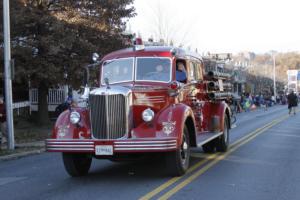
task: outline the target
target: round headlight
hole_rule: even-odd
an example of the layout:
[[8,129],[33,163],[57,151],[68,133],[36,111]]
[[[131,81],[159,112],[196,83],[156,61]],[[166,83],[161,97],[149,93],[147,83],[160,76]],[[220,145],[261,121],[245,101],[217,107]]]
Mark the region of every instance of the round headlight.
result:
[[142,114],[142,117],[145,122],[149,122],[153,120],[154,116],[154,112],[149,108],[145,110],[144,110]]
[[80,120],[80,114],[78,112],[74,111],[72,113],[71,111],[70,118],[70,122],[73,124],[77,124]]

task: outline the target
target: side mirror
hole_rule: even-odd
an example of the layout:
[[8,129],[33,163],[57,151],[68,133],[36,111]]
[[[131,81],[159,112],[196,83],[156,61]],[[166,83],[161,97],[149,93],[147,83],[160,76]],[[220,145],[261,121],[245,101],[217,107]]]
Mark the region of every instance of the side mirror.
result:
[[83,78],[82,76],[83,80],[83,85],[88,85],[89,79],[89,69],[88,68],[84,68],[82,75],[83,73]]
[[98,62],[100,58],[99,54],[98,53],[94,53],[93,52],[92,57],[93,62]]
[[90,91],[90,89],[87,85],[86,87],[85,85],[83,93],[80,98],[86,100],[88,99]]

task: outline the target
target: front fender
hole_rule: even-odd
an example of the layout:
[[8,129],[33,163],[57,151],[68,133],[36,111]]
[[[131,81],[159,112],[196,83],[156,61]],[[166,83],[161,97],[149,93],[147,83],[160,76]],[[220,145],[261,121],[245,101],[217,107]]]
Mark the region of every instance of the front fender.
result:
[[[173,137],[177,137],[181,138],[185,124],[186,118],[191,117],[195,125],[195,121],[192,109],[184,104],[174,104],[164,111],[159,117],[157,121],[157,126],[158,124],[157,130],[161,137],[162,136],[169,135]],[[167,132],[169,131],[163,128],[165,128],[164,124],[168,124],[169,123],[175,123],[175,125],[174,130],[170,133]]]
[[159,113],[157,113],[155,119],[150,123],[144,123],[139,126],[132,131],[133,135],[133,137],[141,138],[145,137],[158,138],[165,138],[169,137],[178,139],[178,144],[181,144],[182,137],[183,131],[185,124],[186,119],[190,117],[195,125],[195,119],[192,111],[190,107],[185,105],[186,104],[173,104],[165,109]]
[[[60,114],[57,120],[52,131],[52,138],[55,139],[87,139],[91,138],[90,123],[89,115],[87,110],[82,108],[72,108],[72,110],[67,110]],[[80,113],[81,118],[80,122],[76,125],[72,124],[70,121],[70,114],[72,111],[76,111]]]

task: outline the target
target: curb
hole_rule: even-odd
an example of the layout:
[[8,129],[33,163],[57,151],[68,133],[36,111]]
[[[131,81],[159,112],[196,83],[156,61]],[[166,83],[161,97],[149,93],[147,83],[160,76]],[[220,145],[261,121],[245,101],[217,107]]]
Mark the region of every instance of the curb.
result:
[[21,152],[13,154],[8,155],[0,156],[0,161],[4,161],[16,159],[28,156],[37,154],[41,154],[41,153],[45,152],[45,148],[41,148],[43,149],[39,149],[25,152]]

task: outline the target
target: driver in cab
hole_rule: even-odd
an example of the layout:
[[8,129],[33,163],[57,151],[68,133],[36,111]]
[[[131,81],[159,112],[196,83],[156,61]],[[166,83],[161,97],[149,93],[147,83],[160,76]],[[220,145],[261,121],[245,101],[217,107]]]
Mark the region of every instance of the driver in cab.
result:
[[184,62],[179,62],[177,63],[176,74],[176,79],[177,81],[182,83],[186,83],[187,79],[185,67],[183,63]]

